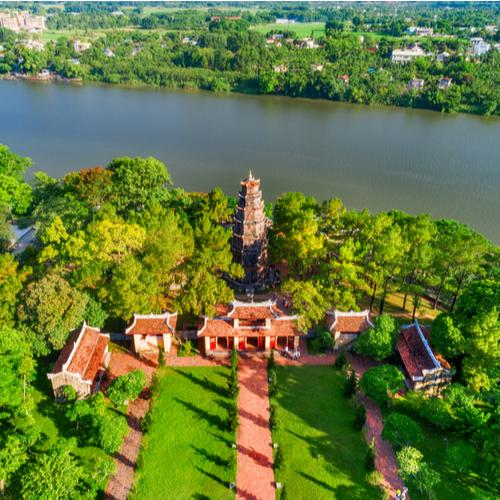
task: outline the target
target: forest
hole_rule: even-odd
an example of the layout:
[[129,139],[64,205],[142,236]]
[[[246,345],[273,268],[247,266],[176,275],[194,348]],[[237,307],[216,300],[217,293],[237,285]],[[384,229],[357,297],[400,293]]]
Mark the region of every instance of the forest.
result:
[[[3,47],[0,63],[0,75],[36,76],[44,69],[61,78],[115,84],[146,85],[208,90],[218,92],[240,92],[326,99],[371,105],[391,105],[431,109],[446,112],[468,112],[489,115],[499,114],[500,53],[494,46],[499,40],[499,31],[491,28],[498,24],[499,10],[497,4],[442,6],[427,5],[406,5],[398,10],[390,6],[325,5],[320,8],[301,4],[290,6],[285,3],[242,9],[215,6],[176,10],[144,7],[131,7],[126,4],[75,4],[66,4],[64,9],[46,6],[47,26],[54,33],[41,50],[30,49],[23,43],[24,35],[0,29],[0,42]],[[310,34],[311,43],[307,47],[290,25],[276,25],[265,34],[257,28],[272,23],[281,18],[296,23],[315,21],[324,24],[324,29]],[[417,58],[406,64],[396,64],[391,61],[392,50],[409,46],[417,42],[428,56]],[[471,36],[484,38],[492,49],[480,56],[471,55]],[[430,37],[412,36],[408,31],[412,26],[433,28],[437,35]],[[83,51],[75,49],[75,39],[91,42],[91,47]],[[408,83],[415,78],[424,80],[423,88],[413,89]],[[451,86],[441,89],[439,84],[442,78],[451,78]]]
[[[6,146],[0,146],[0,297],[0,368],[3,375],[0,384],[0,477],[2,490],[23,492],[25,498],[36,498],[48,483],[59,492],[93,497],[112,469],[108,457],[119,448],[126,429],[119,405],[97,397],[58,410],[65,426],[78,437],[49,439],[36,416],[39,403],[35,388],[72,331],[83,322],[115,332],[122,331],[134,313],[179,311],[183,325],[195,325],[201,315],[215,315],[215,305],[233,300],[234,292],[227,284],[226,277],[242,277],[242,267],[232,262],[230,225],[236,201],[217,188],[207,193],[191,193],[173,185],[166,165],[154,158],[117,157],[105,167],[93,167],[70,173],[58,180],[38,172],[28,184],[24,179],[32,160],[18,156]],[[421,300],[431,301],[438,313],[431,335],[432,342],[453,364],[458,387],[446,402],[471,446],[484,457],[490,483],[498,486],[499,393],[498,386],[500,351],[500,248],[461,222],[409,214],[396,210],[374,214],[349,209],[337,198],[321,202],[302,193],[285,193],[265,208],[273,223],[269,238],[271,260],[288,268],[278,290],[290,295],[295,311],[301,315],[301,328],[311,329],[322,323],[326,309],[357,309],[365,299],[374,313],[383,315],[388,295],[397,290],[413,303],[413,316],[418,318]],[[12,223],[35,227],[35,243],[20,253],[11,252]],[[102,450],[97,464],[76,451],[85,442]],[[369,338],[360,349],[371,350]]]

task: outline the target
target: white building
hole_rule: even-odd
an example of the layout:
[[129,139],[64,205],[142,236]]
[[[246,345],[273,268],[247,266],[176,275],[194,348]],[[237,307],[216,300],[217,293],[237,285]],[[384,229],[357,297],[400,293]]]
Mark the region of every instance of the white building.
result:
[[314,39],[310,38],[303,38],[301,46],[304,48],[311,49],[315,49],[320,48],[320,46]]
[[425,57],[429,55],[418,45],[416,44],[407,48],[401,49],[396,49],[392,51],[391,61],[394,63],[407,63],[412,61],[418,57]]
[[470,39],[470,40],[472,44],[472,50],[475,57],[479,57],[489,51],[491,47],[489,43],[485,42],[483,38],[479,37],[474,37]]
[[90,42],[83,42],[79,40],[74,40],[73,45],[74,51],[78,53],[82,53],[91,48],[91,46],[92,46]]
[[19,12],[6,12],[0,13],[0,28],[4,28],[9,29],[17,33],[21,31],[26,31],[32,33],[41,32],[45,30],[45,17],[41,16],[33,16],[28,12]]
[[25,40],[21,42],[21,46],[30,50],[34,50],[39,52],[44,50],[44,43],[40,41],[36,40],[30,39],[29,40]]
[[296,20],[292,19],[282,18],[277,18],[275,22],[277,24],[283,25],[294,24],[296,23]]
[[409,81],[408,86],[408,90],[421,90],[424,86],[425,82],[423,79],[413,78]]
[[311,70],[314,72],[319,72],[323,71],[325,65],[317,63],[311,65]]
[[437,55],[437,61],[442,62],[444,62],[450,57],[450,53],[446,52],[448,51],[443,51]]
[[443,77],[445,78],[441,78],[439,82],[438,87],[440,90],[444,90],[449,89],[452,83],[452,79],[448,77]]
[[434,33],[432,28],[418,27],[412,26],[407,29],[407,33],[419,36],[433,36]]
[[281,65],[277,65],[273,66],[273,71],[276,73],[286,73],[288,70],[287,66],[283,64],[279,64]]

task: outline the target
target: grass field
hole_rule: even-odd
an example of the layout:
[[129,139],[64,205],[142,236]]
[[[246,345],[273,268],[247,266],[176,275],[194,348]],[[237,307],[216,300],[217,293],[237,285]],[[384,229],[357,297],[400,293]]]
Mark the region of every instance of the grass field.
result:
[[[474,464],[472,469],[466,472],[459,472],[445,462],[445,451],[447,447],[453,445],[457,439],[451,433],[439,433],[419,422],[424,432],[424,440],[416,446],[424,455],[424,459],[441,477],[441,482],[434,487],[434,497],[441,500],[455,500],[460,498],[489,500],[498,499],[499,495],[490,491],[481,476],[480,464],[479,460]],[[408,486],[411,499],[427,499],[427,495],[421,495],[418,489],[411,482]],[[393,410],[405,412],[405,399],[395,399]]]
[[378,488],[370,485],[367,481],[364,463],[367,446],[362,432],[355,431],[352,426],[354,410],[350,402],[342,395],[343,375],[330,366],[304,366],[302,367],[278,367],[277,372],[279,392],[274,401],[277,405],[280,424],[279,430],[273,432],[273,441],[278,443],[282,447],[284,458],[284,469],[276,474],[276,479],[285,485],[288,498],[293,499],[371,499],[380,498],[381,494]]
[[314,37],[318,37],[324,35],[325,29],[325,23],[321,22],[313,22],[309,23],[295,23],[286,25],[273,23],[258,25],[250,28],[261,33],[265,34],[271,31],[293,31],[300,38],[310,37],[313,33]]
[[163,368],[155,383],[150,427],[144,437],[132,499],[175,499],[179,498],[215,499],[234,498],[234,494],[228,489],[229,482],[235,482],[235,451],[231,447],[235,440],[234,434],[225,430],[225,421],[227,416],[228,402],[226,395],[226,386],[229,369],[225,367],[209,368]]

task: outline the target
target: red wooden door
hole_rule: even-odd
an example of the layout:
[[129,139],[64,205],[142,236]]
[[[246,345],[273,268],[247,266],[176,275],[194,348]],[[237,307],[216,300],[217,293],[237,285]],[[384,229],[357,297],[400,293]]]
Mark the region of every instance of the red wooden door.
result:
[[288,349],[291,350],[295,349],[294,348],[294,338],[295,337],[291,336],[287,338],[288,345]]
[[229,337],[228,340],[228,347],[231,351],[234,347],[234,339],[233,337]]
[[258,338],[258,348],[260,349],[264,349],[265,347],[265,337],[261,337],[263,336],[259,337]]
[[245,350],[246,348],[246,342],[245,337],[243,337],[239,339],[239,350]]
[[275,349],[276,347],[276,337],[270,337],[270,349]]
[[216,338],[217,337],[210,337],[210,350],[215,350],[216,348],[216,343],[217,345]]

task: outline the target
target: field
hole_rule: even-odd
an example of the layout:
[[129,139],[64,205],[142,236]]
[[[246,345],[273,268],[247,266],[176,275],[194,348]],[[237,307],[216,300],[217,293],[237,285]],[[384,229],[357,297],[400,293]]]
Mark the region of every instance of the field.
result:
[[144,437],[132,498],[136,499],[193,498],[233,498],[234,495],[229,488],[229,483],[235,481],[235,450],[231,449],[235,439],[233,434],[225,430],[225,422],[227,415],[228,401],[226,397],[226,386],[229,369],[225,367],[209,368],[166,368],[159,372],[153,388],[153,404],[149,429]]
[[321,22],[313,22],[309,23],[294,23],[286,25],[273,23],[258,25],[250,28],[264,35],[271,31],[293,31],[300,38],[310,37],[312,34],[316,38],[325,34],[325,23]]
[[324,499],[340,498],[344,499],[379,498],[381,494],[378,488],[370,485],[367,481],[364,463],[367,446],[362,432],[355,431],[352,426],[354,410],[350,402],[345,399],[342,393],[343,375],[329,366],[305,366],[301,367],[277,367],[277,374],[279,391],[274,401],[277,405],[280,424],[279,430],[273,432],[273,441],[278,443],[282,447],[284,458],[284,469],[276,474],[276,479],[285,485],[288,499],[303,499],[307,498]]

